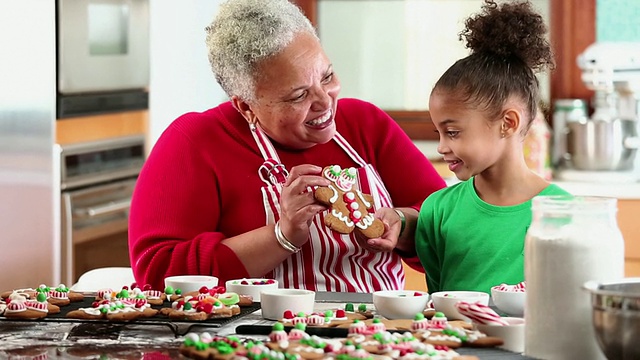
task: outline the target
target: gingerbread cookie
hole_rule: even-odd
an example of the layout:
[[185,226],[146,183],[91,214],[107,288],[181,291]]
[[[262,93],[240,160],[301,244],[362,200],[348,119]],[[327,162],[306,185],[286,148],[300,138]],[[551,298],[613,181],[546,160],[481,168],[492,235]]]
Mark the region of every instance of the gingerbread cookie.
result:
[[381,236],[384,231],[384,225],[380,220],[375,218],[372,212],[373,208],[373,197],[354,188],[356,181],[357,173],[355,168],[341,169],[339,165],[334,165],[323,168],[322,175],[333,182],[329,186],[316,188],[314,192],[314,197],[323,204],[329,206],[328,214],[325,217],[325,224],[331,229],[344,234],[348,234],[355,230],[358,231],[368,238],[376,238]]

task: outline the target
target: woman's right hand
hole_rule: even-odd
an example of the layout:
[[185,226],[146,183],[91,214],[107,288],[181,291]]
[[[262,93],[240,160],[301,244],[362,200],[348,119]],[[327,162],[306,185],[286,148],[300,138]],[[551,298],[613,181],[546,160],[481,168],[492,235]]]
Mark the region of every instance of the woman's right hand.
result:
[[317,214],[327,209],[325,205],[320,204],[314,197],[314,188],[320,186],[328,186],[331,181],[321,176],[322,168],[314,165],[305,164],[291,168],[288,179],[283,186],[280,202],[280,229],[287,239],[293,244],[299,247],[303,245],[308,239],[310,225],[313,217]]

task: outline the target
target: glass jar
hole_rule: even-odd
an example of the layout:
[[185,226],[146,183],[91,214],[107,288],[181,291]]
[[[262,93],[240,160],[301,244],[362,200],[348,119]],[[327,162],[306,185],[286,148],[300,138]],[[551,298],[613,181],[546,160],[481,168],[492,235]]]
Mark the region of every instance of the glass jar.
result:
[[525,239],[525,276],[527,288],[527,296],[525,304],[525,354],[534,358],[549,359],[605,359],[598,346],[593,329],[591,304],[589,294],[581,288],[589,280],[603,281],[618,280],[624,277],[624,242],[616,220],[617,200],[613,198],[585,197],[566,196],[537,196],[532,201],[533,218]]

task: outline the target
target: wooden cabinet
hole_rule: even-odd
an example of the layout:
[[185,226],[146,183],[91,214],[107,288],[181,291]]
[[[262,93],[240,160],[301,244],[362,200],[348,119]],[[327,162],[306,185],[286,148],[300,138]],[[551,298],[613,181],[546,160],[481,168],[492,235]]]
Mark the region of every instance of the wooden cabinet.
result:
[[625,241],[625,277],[640,277],[640,220],[638,217],[640,214],[640,199],[636,200],[631,200],[623,199],[618,201],[618,223]]
[[62,145],[80,142],[94,141],[123,136],[147,134],[148,124],[148,110],[138,110],[100,115],[96,115],[61,119],[56,121],[56,143]]

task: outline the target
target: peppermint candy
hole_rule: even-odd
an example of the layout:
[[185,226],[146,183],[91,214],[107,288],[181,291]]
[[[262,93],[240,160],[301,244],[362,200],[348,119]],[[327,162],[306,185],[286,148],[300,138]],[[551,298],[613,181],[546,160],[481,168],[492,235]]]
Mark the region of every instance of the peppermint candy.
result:
[[455,304],[455,306],[460,313],[475,322],[479,324],[490,325],[496,325],[500,326],[507,325],[509,324],[504,320],[492,309],[488,306],[480,303],[469,303],[464,301],[460,301]]

